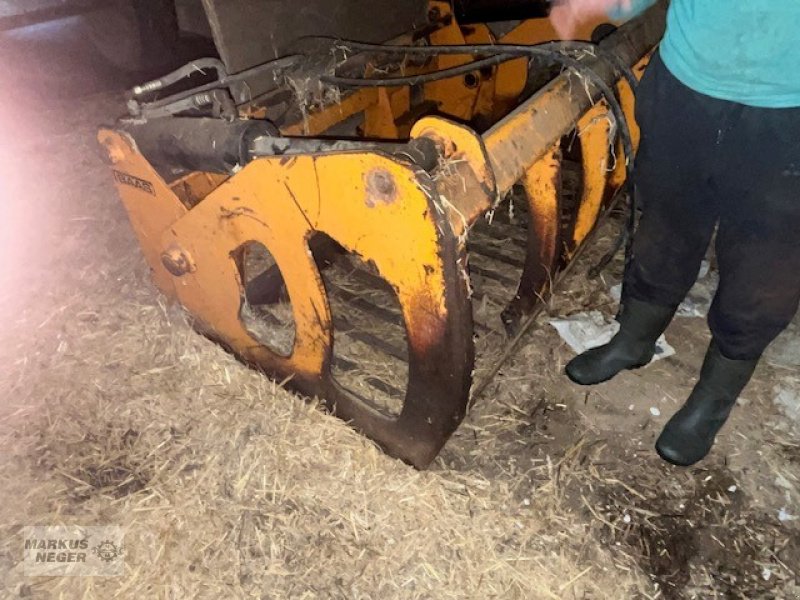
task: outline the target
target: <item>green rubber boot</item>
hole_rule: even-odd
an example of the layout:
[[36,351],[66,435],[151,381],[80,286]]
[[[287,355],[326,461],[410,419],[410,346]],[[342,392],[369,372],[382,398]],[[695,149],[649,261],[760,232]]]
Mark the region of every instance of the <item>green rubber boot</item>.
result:
[[648,303],[628,298],[619,319],[621,328],[608,344],[591,349],[581,354],[568,363],[566,367],[566,374],[572,381],[581,385],[592,385],[609,380],[623,370],[639,368],[648,364],[654,356],[656,342],[672,320],[677,307],[667,307]]
[[724,357],[712,340],[705,358],[699,379],[686,403],[668,422],[656,443],[656,451],[665,461],[678,466],[689,466],[703,459],[711,450],[717,434],[726,421],[739,395],[749,381],[759,360],[734,360]]

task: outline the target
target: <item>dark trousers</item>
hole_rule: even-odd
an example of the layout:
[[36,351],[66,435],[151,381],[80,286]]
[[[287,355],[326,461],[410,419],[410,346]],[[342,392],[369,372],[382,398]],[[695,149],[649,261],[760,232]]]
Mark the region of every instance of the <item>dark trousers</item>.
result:
[[625,296],[660,305],[677,306],[696,280],[700,264],[717,227],[715,248],[721,281],[709,314],[709,326],[723,356],[738,360],[758,358],[770,342],[792,321],[800,301],[800,108],[776,109],[750,107],[697,93],[680,83],[656,56],[644,75],[637,94],[636,117],[643,133],[637,157],[634,182],[643,212],[634,242],[634,257],[626,276]]

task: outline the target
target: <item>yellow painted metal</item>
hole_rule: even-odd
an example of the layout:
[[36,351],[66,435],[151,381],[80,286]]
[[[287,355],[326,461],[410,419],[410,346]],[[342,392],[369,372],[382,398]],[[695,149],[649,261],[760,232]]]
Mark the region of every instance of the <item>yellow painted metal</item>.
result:
[[146,259],[150,266],[154,282],[164,294],[171,298],[176,296],[172,283],[172,277],[162,264],[160,256],[163,250],[159,241],[162,233],[181,217],[187,213],[187,209],[178,197],[160,177],[152,166],[138,151],[132,139],[125,133],[103,129],[98,134],[99,141],[106,149],[111,165],[115,185],[127,211],[133,229],[137,236]]
[[[429,173],[405,159],[365,151],[256,158],[232,175],[190,173],[168,184],[122,131],[101,130],[98,138],[107,148],[118,189],[159,289],[185,306],[201,328],[247,361],[276,376],[296,378],[305,394],[340,393],[331,380],[333,320],[326,290],[308,243],[316,234],[325,234],[373,266],[397,294],[406,328],[410,361],[409,389],[415,371],[437,381],[437,392],[429,402],[423,382],[417,381],[415,404],[394,422],[358,402],[342,402],[334,409],[393,452],[418,466],[427,465],[463,416],[472,365],[472,322],[466,290],[466,243],[471,226],[519,183],[524,188],[531,222],[526,261],[516,300],[520,314],[530,310],[559,267],[592,231],[608,200],[625,182],[625,164],[613,138],[607,103],[575,91],[576,78],[559,77],[520,105],[527,72],[524,58],[482,72],[422,86],[422,103],[408,88],[367,89],[343,95],[339,104],[312,111],[294,123],[278,123],[284,136],[318,136],[354,116],[363,115],[360,134],[369,139],[427,139],[434,141],[438,163]],[[280,269],[291,301],[296,333],[290,356],[280,356],[255,338],[240,319],[245,295],[240,266],[243,248],[254,241],[266,246]],[[576,130],[580,146],[583,184],[571,232],[562,227],[562,139]],[[446,24],[429,36],[430,44],[492,43],[495,39],[485,25],[462,29],[450,16],[450,2],[431,1]],[[554,37],[548,22],[523,22],[499,42],[536,44]],[[475,57],[445,56],[407,70],[406,74],[461,65]],[[620,82],[620,95],[636,145],[639,135],[633,119],[633,93]],[[437,370],[448,352],[458,358],[444,375]],[[249,115],[266,115],[266,107],[252,106],[243,111]],[[647,56],[634,69],[641,74]],[[422,106],[430,116],[414,114]],[[450,390],[465,397],[448,398]],[[481,124],[493,125],[480,135]]]
[[[425,84],[425,97],[442,108],[446,107],[446,114],[456,119],[467,121],[472,117],[477,93],[477,86],[481,76],[477,72],[470,75],[476,80],[476,86],[468,86],[465,82],[469,77],[457,77]],[[449,23],[432,33],[430,37],[431,45],[465,45],[466,40],[462,31],[455,19],[450,19]],[[435,59],[435,66],[437,70],[455,67],[471,62],[473,58],[467,55],[442,55]],[[432,1],[430,5],[432,10],[436,10],[445,19],[452,17],[452,13],[449,2]]]
[[561,180],[561,164],[562,156],[560,142],[547,150],[541,159],[527,170],[522,181],[525,190],[531,216],[532,233],[540,241],[536,267],[542,269],[549,277],[553,276],[560,250],[559,241]]
[[227,179],[226,175],[216,173],[196,172],[191,172],[171,183],[170,187],[187,208],[191,208],[198,203],[223,182]]
[[364,111],[363,136],[372,139],[401,139],[402,135],[398,119],[410,109],[410,92],[407,87],[401,88],[380,88],[377,92],[378,102]]
[[[162,247],[179,246],[198,264],[195,271],[176,278],[175,287],[181,303],[216,337],[249,361],[271,370],[289,369],[303,377],[321,373],[330,334],[330,318],[320,278],[306,245],[306,237],[310,230],[305,211],[318,209],[314,160],[309,157],[302,157],[283,167],[276,160],[258,160],[249,164],[233,178],[216,189],[200,204],[171,226],[160,241]],[[281,270],[291,299],[296,330],[294,351],[286,358],[276,355],[250,335],[239,317],[244,291],[235,257],[247,243],[258,241],[268,248]],[[305,206],[294,201],[302,198]]]
[[[494,122],[495,114],[496,80],[498,67],[494,66],[477,71],[468,78],[464,78],[464,82],[470,81],[474,86],[473,106],[469,118],[481,120],[486,123]],[[491,44],[497,41],[488,26],[477,24],[463,30],[464,41],[468,44]]]
[[309,136],[320,135],[335,125],[357,114],[361,113],[378,102],[378,94],[376,89],[364,89],[342,97],[338,103],[327,106],[322,110],[306,112],[300,120],[280,129],[283,134],[289,136]]
[[601,210],[603,201],[606,195],[609,175],[610,149],[615,145],[611,137],[611,117],[605,102],[600,102],[583,116],[577,124],[578,139],[581,147],[583,182],[580,202],[573,235],[572,248],[576,247],[582,243],[594,227]]
[[[629,127],[634,148],[638,148],[640,140],[640,130],[635,118],[635,94],[626,81],[620,81],[617,86],[620,103],[626,116],[626,121]],[[616,162],[609,179],[609,185],[615,189],[620,189],[626,178],[626,165],[621,145],[618,142],[615,153]],[[652,57],[652,52],[647,54],[634,65],[631,70],[637,80],[641,79]]]
[[[525,57],[501,64],[497,69],[495,101],[496,109],[495,115],[499,117],[518,104],[518,100],[525,87],[528,71],[528,61]],[[560,39],[548,19],[534,19],[522,22],[498,41],[503,44],[537,44]],[[575,40],[589,40],[592,32],[602,21],[597,19],[581,25],[575,36]]]
[[[366,154],[318,157],[317,164],[320,198],[319,213],[309,216],[313,227],[328,234],[352,252],[374,263],[379,273],[396,291],[403,312],[411,346],[424,352],[440,330],[446,311],[444,300],[445,282],[440,254],[439,238],[432,212],[435,208],[431,188],[427,188],[421,175],[408,167],[380,156]],[[413,240],[413,252],[397,252],[398,248],[408,247],[409,240]]]
[[[299,157],[286,161],[280,158],[255,159],[189,211],[122,133],[104,130],[99,137],[113,155],[115,169],[151,184],[155,194],[122,183],[117,186],[161,291],[178,299],[208,331],[247,360],[273,371],[288,371],[307,376],[321,374],[331,346],[331,319],[321,279],[308,248],[308,238],[316,232],[326,233],[350,251],[374,263],[382,277],[396,289],[410,336],[409,343],[423,353],[446,319],[443,266],[439,252],[439,234],[433,219],[432,192],[417,171],[382,155],[357,153]],[[239,317],[243,296],[242,282],[236,262],[237,253],[250,241],[260,241],[270,250],[281,269],[292,303],[296,329],[295,346],[290,357],[280,357],[251,337]],[[164,252],[178,252],[193,264],[191,272],[173,275],[161,264]],[[409,240],[414,240],[414,253],[397,253]]]
[[499,200],[493,173],[489,167],[489,161],[482,138],[471,129],[463,125],[437,117],[426,117],[416,123],[411,132],[412,138],[426,137],[433,140],[438,146],[440,154],[440,166],[436,180],[439,203],[448,214],[452,230],[457,237],[463,238],[471,225],[491,206]]
[[[367,211],[347,212],[351,204],[340,201],[340,191],[353,187],[354,195],[365,193],[356,185],[372,167],[361,156],[300,158],[289,161],[260,159],[226,182],[223,176],[195,172],[167,186],[123,134],[107,131],[100,135],[111,155],[130,174],[152,182],[160,209],[154,211],[151,199],[143,190],[117,183],[159,287],[170,294],[174,279],[162,266],[161,253],[184,244],[198,269],[182,277],[177,291],[183,303],[243,354],[255,344],[238,319],[241,289],[231,255],[247,236],[265,240],[284,269],[296,313],[298,346],[290,359],[299,370],[319,373],[329,335],[329,316],[322,308],[324,293],[307,251],[286,241],[258,221],[257,213],[264,209],[255,198],[271,207],[270,221],[280,222],[287,239],[305,239],[315,230],[328,232],[332,224],[312,222],[332,206],[331,223],[338,223],[331,236],[347,247],[347,231],[375,228],[380,212],[392,212],[381,203]],[[569,83],[561,78],[493,128],[482,138],[465,126],[439,118],[424,118],[414,125],[409,136],[435,139],[442,156],[435,183],[437,204],[448,213],[454,235],[463,239],[470,225],[519,180],[524,181],[538,233],[553,254],[554,229],[560,154],[553,145],[559,127],[576,119],[575,108],[562,101],[570,96]],[[624,180],[624,163],[620,159],[609,175],[610,122],[607,108],[602,101],[576,120],[582,151],[584,184],[571,246],[578,246],[593,228],[608,190],[618,188]],[[345,96],[339,104],[305,115],[303,120],[282,129],[286,135],[317,135],[353,115],[365,113],[364,135],[392,140],[402,136],[397,122],[410,108],[408,88],[362,90]],[[524,60],[507,63],[469,87],[462,78],[426,85],[426,99],[437,102],[445,113],[457,119],[490,114],[518,97],[525,82]],[[383,234],[368,248],[364,236],[352,250],[385,266],[382,275],[396,279],[417,298],[424,289],[393,271],[394,249]],[[433,44],[487,43],[493,40],[488,27],[471,27],[466,36],[453,20],[430,36]],[[502,43],[538,43],[555,37],[548,20],[526,21],[502,38]],[[466,63],[470,56],[441,56],[435,66],[441,69]],[[633,96],[626,84],[619,83],[625,111],[632,117]],[[320,181],[321,166],[338,161],[340,170],[329,173],[329,180]],[[450,3],[435,0],[430,4],[444,17],[450,15]],[[409,209],[392,215],[390,230],[397,231]],[[425,255],[421,246],[415,247],[420,262],[431,263],[436,244]],[[419,193],[418,181],[399,190],[405,194]],[[329,204],[322,200],[333,189],[338,197]],[[538,122],[556,123],[553,128],[536,127]],[[196,294],[198,289],[213,290],[211,295]],[[433,284],[431,299],[442,291]],[[218,257],[221,246],[226,248],[224,261]],[[640,74],[648,57],[635,68]],[[218,227],[202,225],[216,219]],[[589,36],[593,23],[580,36]],[[391,203],[407,208],[408,200],[402,202]],[[228,232],[223,245],[220,232]],[[639,133],[633,124],[634,142]]]

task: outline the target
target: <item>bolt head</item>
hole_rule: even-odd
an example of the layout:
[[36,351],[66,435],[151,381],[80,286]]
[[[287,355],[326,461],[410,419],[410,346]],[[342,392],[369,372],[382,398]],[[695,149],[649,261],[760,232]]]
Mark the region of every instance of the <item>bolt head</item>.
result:
[[179,277],[195,271],[196,267],[189,253],[179,246],[173,244],[162,253],[161,260],[163,267],[174,276]]

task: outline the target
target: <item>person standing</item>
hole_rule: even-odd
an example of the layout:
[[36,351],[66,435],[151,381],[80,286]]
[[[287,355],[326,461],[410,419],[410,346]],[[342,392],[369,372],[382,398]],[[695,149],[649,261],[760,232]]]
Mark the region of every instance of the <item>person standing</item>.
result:
[[[609,343],[576,356],[565,368],[570,380],[586,386],[607,381],[623,370],[642,367],[651,361],[656,343],[694,282],[715,230],[720,282],[707,319],[712,336],[697,383],[685,404],[668,422],[655,444],[660,457],[673,464],[687,467],[705,458],[766,348],[792,320],[800,302],[800,26],[800,0],[672,0],[668,9],[666,33],[637,90],[636,118],[642,132],[632,181],[643,210],[634,239],[632,260],[626,272],[619,331]],[[613,18],[635,16],[657,0],[562,0],[551,9],[551,20],[561,36],[569,39],[580,22],[605,14]]]

